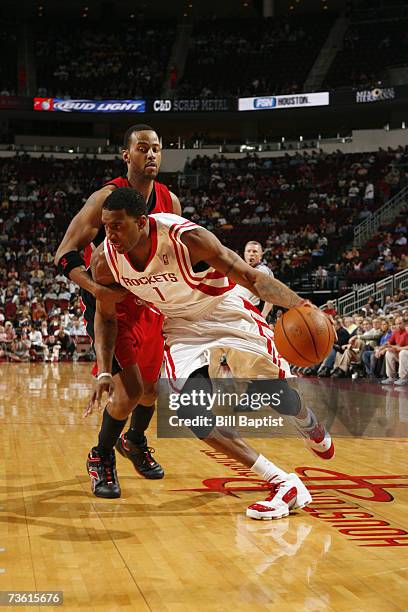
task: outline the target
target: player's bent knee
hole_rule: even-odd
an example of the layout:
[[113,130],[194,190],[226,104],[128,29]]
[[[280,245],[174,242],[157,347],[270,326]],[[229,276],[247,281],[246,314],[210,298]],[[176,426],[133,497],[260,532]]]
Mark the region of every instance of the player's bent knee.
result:
[[205,406],[190,405],[188,406],[182,406],[178,409],[177,414],[178,418],[182,420],[195,436],[201,440],[207,438],[215,428],[215,416],[211,410],[207,410]]
[[286,416],[296,416],[300,412],[302,404],[301,403],[301,399],[298,392],[294,388],[290,387],[286,381],[281,381],[279,387],[279,391],[280,401],[278,405],[274,405],[274,409],[280,414]]
[[295,416],[300,412],[302,405],[300,397],[298,392],[288,384],[287,380],[275,379],[258,379],[252,381],[247,390],[247,395],[258,403],[262,395],[270,399],[266,404],[279,414],[286,416]]
[[157,397],[157,382],[144,382],[144,389],[143,394],[140,400],[140,404],[147,406],[151,406],[156,403]]

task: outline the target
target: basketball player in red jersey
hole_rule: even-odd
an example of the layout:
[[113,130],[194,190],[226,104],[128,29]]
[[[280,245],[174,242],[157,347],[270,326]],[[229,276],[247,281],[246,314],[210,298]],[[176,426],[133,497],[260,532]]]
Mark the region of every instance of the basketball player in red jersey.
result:
[[[159,311],[148,307],[125,291],[106,287],[94,281],[88,269],[92,252],[105,238],[105,231],[101,221],[102,207],[107,197],[118,188],[129,187],[136,189],[144,198],[150,213],[161,212],[181,214],[179,199],[168,188],[155,180],[159,172],[161,159],[161,147],[158,135],[149,125],[131,125],[124,137],[122,157],[127,166],[127,176],[115,178],[91,195],[83,207],[71,222],[55,256],[55,261],[60,271],[80,286],[88,335],[94,340],[94,320],[96,299],[116,303],[118,322],[118,333],[112,368],[116,383],[115,406],[107,405],[104,411],[98,444],[90,453],[92,483],[94,494],[100,497],[116,497],[120,495],[116,482],[114,445],[123,456],[131,460],[136,470],[146,478],[155,479],[164,477],[163,469],[153,458],[146,439],[145,434],[153,414],[156,395],[156,383],[163,359],[162,316]],[[130,410],[133,410],[129,430],[119,439]],[[79,252],[85,248],[85,262]]]

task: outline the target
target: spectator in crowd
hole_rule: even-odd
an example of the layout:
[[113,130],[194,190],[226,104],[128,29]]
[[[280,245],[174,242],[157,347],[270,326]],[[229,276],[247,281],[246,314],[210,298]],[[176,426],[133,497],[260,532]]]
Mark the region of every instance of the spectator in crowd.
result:
[[378,342],[378,346],[373,349],[371,347],[363,351],[361,360],[364,365],[367,376],[371,380],[377,380],[384,377],[384,370],[385,366],[384,361],[384,354],[380,349],[389,342],[393,332],[390,323],[385,319],[381,319],[381,330],[382,334]]
[[323,310],[323,312],[333,318],[337,316],[337,310],[336,310],[334,301],[330,300],[328,300],[326,306]]
[[386,385],[394,384],[398,386],[403,386],[408,384],[408,318],[398,317],[396,323],[397,328],[392,335],[388,342],[379,350],[379,354],[385,353],[386,373],[387,377],[381,381],[381,384]]
[[83,322],[84,321],[77,317],[75,317],[70,321],[68,329],[70,336],[76,338],[74,337],[86,336],[87,334],[85,326]]
[[8,359],[12,362],[28,362],[30,359],[30,353],[29,351],[30,347],[30,343],[22,334],[14,340],[12,340],[6,353]]
[[75,350],[75,344],[73,340],[67,332],[63,328],[59,328],[55,336],[57,344],[61,345],[60,346],[60,356],[68,356],[72,358]]
[[340,317],[335,317],[335,327],[337,338],[333,347],[329,354],[321,364],[317,373],[319,377],[327,377],[331,375],[337,356],[338,355],[342,355],[344,351],[344,347],[348,346],[350,338],[350,333],[344,325],[344,320]]
[[381,329],[381,321],[377,318],[373,323],[369,318],[362,321],[363,334],[358,332],[351,336],[347,345],[343,345],[343,354],[337,353],[335,363],[335,368],[332,376],[336,378],[342,378],[347,376],[350,372],[350,366],[353,364],[360,364],[362,355],[364,348],[368,345],[375,346],[378,342],[382,334]]

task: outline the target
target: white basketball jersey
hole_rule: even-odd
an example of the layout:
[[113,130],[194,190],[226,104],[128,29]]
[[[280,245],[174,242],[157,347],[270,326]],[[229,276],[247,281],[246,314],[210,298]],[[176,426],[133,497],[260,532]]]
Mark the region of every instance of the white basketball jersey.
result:
[[196,224],[177,215],[166,213],[149,214],[151,252],[144,271],[134,269],[127,255],[118,253],[111,243],[105,237],[104,248],[107,261],[116,281],[143,300],[152,304],[167,316],[194,320],[224,299],[225,294],[235,286],[228,278],[211,267],[202,272],[195,272],[192,267],[188,250],[181,240],[182,233],[201,228]]

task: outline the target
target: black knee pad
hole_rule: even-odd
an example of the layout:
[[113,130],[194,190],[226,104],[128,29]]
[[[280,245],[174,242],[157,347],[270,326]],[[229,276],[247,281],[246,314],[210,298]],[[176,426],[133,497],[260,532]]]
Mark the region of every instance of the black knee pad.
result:
[[[179,407],[177,413],[179,418],[192,420],[188,427],[198,439],[203,439],[207,438],[215,426],[215,416],[211,410],[207,410],[207,405],[203,404],[197,405],[192,403],[189,405]],[[190,375],[182,389],[182,393],[192,393],[195,389],[196,391],[203,390],[212,394],[212,384],[208,374],[208,367],[206,366],[194,372]]]
[[279,405],[275,407],[276,412],[282,415],[289,416],[296,416],[300,412],[301,408],[301,399],[299,393],[294,388],[290,387],[286,381],[283,381],[283,386],[282,388],[283,392],[281,395],[281,401]]
[[248,394],[252,394],[256,393],[261,394],[265,394],[272,398],[272,400],[269,405],[280,415],[289,416],[296,416],[299,412],[301,408],[301,400],[298,392],[289,385],[286,380],[256,380],[251,383],[248,388]]

